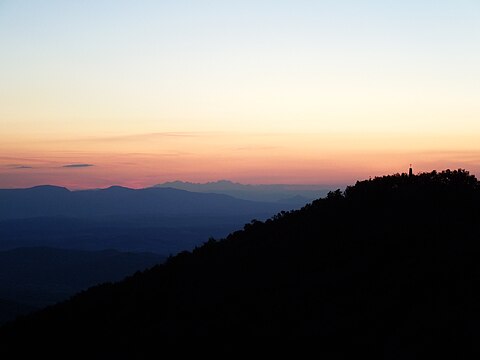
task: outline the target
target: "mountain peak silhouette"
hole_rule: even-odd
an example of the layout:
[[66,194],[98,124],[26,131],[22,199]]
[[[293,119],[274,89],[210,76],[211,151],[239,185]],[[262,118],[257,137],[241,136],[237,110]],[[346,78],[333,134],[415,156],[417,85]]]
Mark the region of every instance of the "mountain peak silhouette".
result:
[[120,192],[125,192],[134,191],[135,189],[130,188],[122,186],[116,185],[114,185],[104,189],[102,190],[107,191],[113,192],[111,191]]
[[27,190],[39,192],[71,192],[67,188],[59,186],[51,185],[39,185],[37,186],[36,186],[26,189]]

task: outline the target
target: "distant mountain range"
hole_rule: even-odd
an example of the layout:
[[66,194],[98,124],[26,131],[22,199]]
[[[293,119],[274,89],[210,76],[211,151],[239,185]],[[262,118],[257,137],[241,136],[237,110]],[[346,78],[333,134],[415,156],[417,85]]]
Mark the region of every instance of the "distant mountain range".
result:
[[305,185],[273,184],[248,185],[225,180],[219,180],[221,181],[202,183],[195,183],[179,181],[167,182],[157,185],[154,187],[168,188],[172,188],[195,192],[206,193],[215,193],[229,195],[240,199],[256,201],[277,202],[288,204],[303,205],[313,200],[325,196],[330,190],[334,190],[342,186],[334,185]]
[[315,336],[322,344],[314,350],[316,354],[328,353],[327,357],[345,357],[354,349],[369,349],[387,359],[411,359],[429,353],[445,341],[455,346],[455,352],[475,353],[479,337],[480,315],[479,261],[480,183],[468,171],[447,171],[415,175],[399,174],[358,182],[344,191],[333,192],[299,210],[279,214],[265,222],[253,221],[221,241],[211,240],[191,252],[183,252],[144,272],[136,274],[119,283],[102,285],[81,293],[67,301],[0,328],[0,346],[18,357],[19,352],[31,350],[22,345],[36,341],[46,345],[43,352],[51,357],[53,352],[65,354],[60,347],[52,346],[52,342],[90,353],[106,354],[110,357],[120,356],[128,349],[134,359],[154,349],[179,351],[178,342],[192,336],[224,338],[238,346],[244,346],[244,339],[253,336],[275,336],[295,342],[298,336]]
[[[372,348],[386,358],[414,358],[447,339],[450,345],[455,344],[455,351],[474,350],[478,342],[480,319],[479,261],[480,183],[466,171],[448,171],[415,175],[399,174],[358,182],[344,191],[333,192],[297,211],[281,213],[266,222],[254,221],[220,241],[211,240],[191,252],[183,252],[144,272],[136,274],[119,283],[95,287],[72,298],[0,329],[0,345],[18,355],[24,345],[36,340],[50,345],[52,340],[70,347],[113,357],[124,354],[127,343],[131,358],[139,358],[149,350],[157,349],[178,351],[178,342],[169,342],[174,338],[183,341],[190,336],[225,338],[239,346],[244,346],[244,339],[253,336],[277,336],[294,342],[298,336],[313,336],[329,346],[317,349],[316,354],[323,352],[351,353],[351,349]],[[64,351],[48,345],[45,354]]]
[[0,189],[0,220],[20,218],[56,216],[89,218],[101,216],[134,216],[160,215],[164,216],[193,215],[206,215],[210,216],[272,214],[283,208],[278,204],[249,201],[222,194],[207,194],[176,189],[159,187],[140,189],[136,189],[114,186],[105,189],[76,191],[71,191],[63,187],[46,185],[25,189]]
[[[282,202],[255,201],[236,198],[226,194],[195,192],[171,188],[156,187],[137,190],[118,186],[95,190],[71,191],[63,187],[47,185],[24,189],[0,189],[0,322],[29,311],[65,299],[76,292],[102,282],[119,280],[126,275],[163,261],[169,255],[200,246],[212,237],[219,238],[224,237],[254,219],[265,220],[284,210],[294,209],[304,205],[307,201],[302,195],[285,192],[265,192],[266,197],[293,195],[290,199],[284,197]],[[234,188],[240,186],[249,189],[251,198],[261,197],[262,191],[258,188],[225,182],[218,182],[226,187]]]
[[24,189],[0,189],[0,251],[20,247],[45,246],[59,248],[86,250],[116,249],[121,251],[154,252],[167,256],[183,250],[190,250],[208,240],[209,237],[223,237],[240,228],[252,219],[264,220],[283,210],[298,208],[300,205],[289,203],[272,203],[237,199],[229,195],[210,193],[198,193],[170,188],[147,188],[138,190],[115,186],[106,189],[74,191],[61,187],[47,185]]

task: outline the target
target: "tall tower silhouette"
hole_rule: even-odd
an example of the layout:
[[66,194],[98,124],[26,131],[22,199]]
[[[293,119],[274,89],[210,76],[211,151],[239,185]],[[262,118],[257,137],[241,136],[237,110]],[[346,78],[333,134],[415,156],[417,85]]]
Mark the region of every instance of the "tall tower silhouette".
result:
[[413,174],[412,164],[410,164],[409,171],[409,175],[410,177],[414,175]]

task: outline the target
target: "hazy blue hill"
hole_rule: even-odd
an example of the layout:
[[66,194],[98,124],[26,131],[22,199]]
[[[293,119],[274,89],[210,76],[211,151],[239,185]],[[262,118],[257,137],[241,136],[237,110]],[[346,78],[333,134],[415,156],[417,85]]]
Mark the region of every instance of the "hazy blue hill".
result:
[[258,202],[236,199],[228,195],[197,193],[169,188],[149,188],[136,190],[120,187],[113,187],[98,190],[70,191],[64,188],[52,186],[42,186],[26,189],[0,190],[0,220],[20,218],[57,216],[72,217],[85,217],[90,218],[99,216],[152,215],[162,216],[181,215],[193,215],[226,216],[259,215],[272,214],[282,209],[281,205],[263,202]]
[[0,220],[11,218],[22,218],[50,215],[61,215],[69,210],[69,202],[71,193],[68,189],[61,187],[46,185],[23,189],[0,189]]
[[[226,180],[220,180],[215,182],[201,183],[195,183],[179,181],[168,182],[156,185],[156,187],[182,189],[182,190],[205,193],[216,193],[229,195],[241,199],[256,201],[278,202],[303,206],[307,203],[313,200],[324,196],[333,188],[339,188],[331,185],[295,185],[279,184],[257,185],[249,185],[233,182]],[[287,198],[288,202],[283,201]]]
[[45,246],[58,248],[96,251],[106,249],[114,249],[122,251],[145,252],[152,252],[167,256],[183,250],[190,250],[201,244],[210,237],[223,237],[236,230],[240,229],[245,222],[249,222],[252,218],[265,219],[272,215],[253,213],[244,215],[214,216],[203,215],[189,216],[185,215],[171,216],[150,216],[142,215],[110,216],[90,218],[50,217],[41,217],[22,219],[0,220],[0,251],[21,247]]
[[438,346],[443,339],[463,350],[469,350],[476,346],[480,332],[480,261],[480,184],[469,172],[447,170],[410,176],[399,174],[359,182],[344,192],[335,191],[298,211],[283,212],[264,222],[253,221],[221,241],[212,240],[191,252],[183,252],[169,259],[166,263],[130,277],[119,283],[102,285],[81,293],[69,300],[0,329],[0,344],[18,351],[17,345],[34,340],[45,341],[51,339],[88,351],[100,348],[110,355],[121,354],[124,349],[119,344],[129,344],[132,349],[166,348],[172,336],[181,341],[192,335],[207,335],[239,341],[247,336],[273,335],[292,338],[311,334],[329,345],[329,350],[342,352],[370,345],[386,358],[414,358],[428,345]]
[[278,200],[279,203],[286,204],[290,204],[294,205],[301,204],[305,205],[310,202],[311,202],[312,199],[309,199],[303,196],[299,195],[295,195],[295,196]]
[[147,251],[165,255],[174,254],[182,250],[190,250],[211,236],[222,237],[239,228],[252,219],[264,220],[281,210],[287,210],[296,206],[286,202],[282,204],[250,201],[238,199],[222,194],[195,193],[171,188],[149,188],[136,190],[118,186],[98,190],[70,191],[64,188],[52,186],[42,186],[28,189],[0,190],[0,251],[20,247],[45,246],[70,249],[91,250],[113,249],[138,252]]

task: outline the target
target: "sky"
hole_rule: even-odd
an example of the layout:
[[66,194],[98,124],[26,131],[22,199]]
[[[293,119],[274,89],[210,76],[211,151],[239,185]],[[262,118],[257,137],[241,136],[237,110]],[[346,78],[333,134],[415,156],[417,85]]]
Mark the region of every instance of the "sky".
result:
[[480,2],[476,0],[412,0],[394,1],[312,0],[272,1],[268,0],[60,1],[0,1],[0,188],[14,188],[50,183],[75,189],[105,187],[115,184],[139,188],[171,180],[202,182],[223,179],[249,183],[346,184],[369,177],[407,171],[411,162],[415,172],[463,167],[480,177]]

